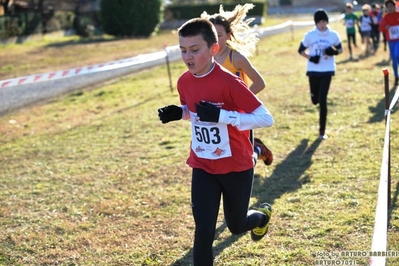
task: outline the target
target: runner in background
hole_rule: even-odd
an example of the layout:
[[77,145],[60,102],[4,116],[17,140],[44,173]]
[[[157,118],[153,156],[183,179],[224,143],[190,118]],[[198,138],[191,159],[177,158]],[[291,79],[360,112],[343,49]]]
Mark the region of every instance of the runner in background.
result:
[[372,27],[371,34],[371,38],[374,51],[374,53],[378,51],[380,40],[379,24],[380,20],[379,21],[379,16],[381,12],[381,10],[380,5],[379,5],[376,3],[372,3],[371,6],[371,10],[369,14],[372,23],[371,26]]
[[[225,11],[221,5],[218,13],[210,15],[205,12],[201,13],[201,17],[209,20],[214,24],[218,34],[218,43],[220,48],[215,57],[215,61],[243,80],[255,95],[264,89],[266,84],[262,76],[251,63],[248,58],[256,50],[256,46],[259,40],[258,35],[255,31],[251,29],[249,25],[254,19],[244,20],[248,11],[255,6],[252,4],[245,4],[243,5],[237,5],[233,11]],[[266,165],[270,165],[273,160],[273,154],[261,140],[253,137],[253,132],[251,129],[250,134],[251,141],[254,145],[254,159],[256,164],[257,159],[261,159]]]
[[352,42],[355,48],[357,47],[356,42],[356,26],[359,26],[359,20],[356,14],[353,13],[353,7],[352,3],[347,3],[346,6],[346,11],[344,19],[344,22],[346,26],[347,38],[348,46],[350,57],[349,59],[352,60],[353,58],[352,48],[351,44]]
[[396,9],[398,3],[394,0],[386,0],[384,3],[387,12],[383,18],[378,29],[382,32],[384,32],[388,43],[390,55],[392,62],[392,66],[395,78],[394,86],[397,86],[399,81],[398,69],[399,55],[399,13]]
[[360,23],[360,33],[362,38],[362,42],[365,46],[365,57],[369,56],[371,48],[371,43],[370,39],[372,30],[372,21],[370,16],[369,15],[371,7],[367,4],[362,5],[362,13],[363,11],[362,17],[361,15],[359,19]]
[[310,89],[311,100],[314,105],[319,105],[319,139],[324,140],[328,138],[326,133],[327,111],[327,98],[332,78],[335,74],[336,67],[335,60],[335,56],[343,52],[340,37],[337,32],[328,27],[329,19],[327,12],[323,9],[319,9],[314,14],[315,27],[306,33],[298,49],[298,53],[308,61],[307,65],[306,74],[308,77]]

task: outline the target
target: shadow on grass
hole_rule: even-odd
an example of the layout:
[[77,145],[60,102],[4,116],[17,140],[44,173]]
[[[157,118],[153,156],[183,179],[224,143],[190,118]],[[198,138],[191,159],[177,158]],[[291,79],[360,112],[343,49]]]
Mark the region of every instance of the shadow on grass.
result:
[[351,58],[353,59],[348,58],[346,59],[342,59],[344,60],[339,61],[336,63],[337,65],[350,63],[353,62],[358,62],[361,60],[358,58]]
[[253,205],[256,207],[262,203],[267,202],[273,205],[274,201],[287,193],[293,192],[301,188],[302,184],[309,182],[311,178],[307,175],[304,175],[305,171],[313,164],[311,159],[314,153],[322,141],[322,140],[317,139],[309,146],[309,139],[303,139],[296,149],[286,156],[285,160],[278,164],[270,177],[265,179],[255,179],[254,186],[253,195],[258,197],[258,201]]
[[396,190],[394,194],[392,199],[391,200],[391,204],[388,208],[388,226],[389,226],[392,215],[393,212],[397,205],[399,190],[399,183],[397,183],[396,188]]
[[391,61],[390,57],[388,60],[382,60],[381,62],[374,64],[377,66],[383,67],[384,66],[389,66],[391,62]]
[[[371,118],[370,116],[369,123],[375,123],[383,121],[385,118],[385,109],[386,111],[385,97],[383,97],[377,104],[376,106],[369,106],[369,111],[373,114]],[[397,86],[393,86],[390,91],[389,94],[389,105],[396,91]],[[394,108],[392,111],[393,114],[397,109],[398,108]]]
[[[303,139],[296,149],[286,156],[285,160],[278,164],[270,177],[261,180],[258,175],[255,175],[252,197],[253,196],[257,197],[257,202],[250,208],[257,207],[263,202],[267,202],[273,205],[274,201],[287,193],[293,192],[301,188],[302,184],[306,183],[310,181],[310,177],[303,175],[308,168],[312,165],[311,159],[314,153],[322,141],[322,140],[317,139],[309,146],[309,139]],[[225,249],[230,246],[236,241],[247,233],[236,235],[231,235],[213,247],[215,257],[221,253]],[[192,261],[193,252],[192,248],[188,253],[173,264],[173,266],[179,266],[188,265],[187,263]],[[215,240],[228,227],[224,221],[216,230]]]

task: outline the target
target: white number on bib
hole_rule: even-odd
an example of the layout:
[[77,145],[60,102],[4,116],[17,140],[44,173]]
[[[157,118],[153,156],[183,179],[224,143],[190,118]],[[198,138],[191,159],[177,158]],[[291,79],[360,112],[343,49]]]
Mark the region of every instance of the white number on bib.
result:
[[354,21],[352,19],[348,19],[347,21],[346,19],[346,27],[351,28],[353,28],[354,24]]

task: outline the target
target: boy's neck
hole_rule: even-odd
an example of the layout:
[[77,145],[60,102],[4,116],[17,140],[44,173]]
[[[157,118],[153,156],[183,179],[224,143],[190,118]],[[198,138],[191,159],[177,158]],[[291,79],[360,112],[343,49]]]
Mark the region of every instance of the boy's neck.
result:
[[200,75],[194,74],[193,75],[198,78],[201,78],[207,76],[214,68],[216,64],[215,61],[212,61],[212,63],[210,69],[205,73]]

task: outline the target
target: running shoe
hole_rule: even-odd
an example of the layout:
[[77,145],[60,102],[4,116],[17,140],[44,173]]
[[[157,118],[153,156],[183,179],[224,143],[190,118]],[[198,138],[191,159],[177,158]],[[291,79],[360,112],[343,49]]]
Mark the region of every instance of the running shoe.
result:
[[260,159],[264,161],[265,165],[271,165],[273,161],[273,155],[272,153],[260,139],[256,138],[254,138],[254,146],[259,148],[260,151],[259,158]]
[[272,213],[272,208],[270,204],[266,203],[262,203],[259,208],[258,210],[266,215],[266,220],[265,225],[261,226],[262,227],[257,227],[251,230],[251,237],[253,241],[258,241],[262,239],[265,236],[268,231]]

